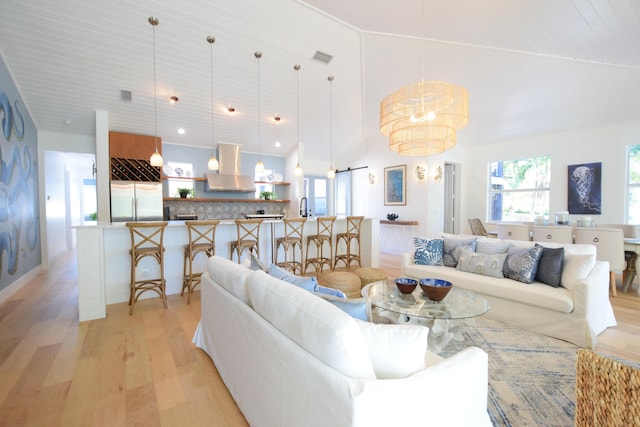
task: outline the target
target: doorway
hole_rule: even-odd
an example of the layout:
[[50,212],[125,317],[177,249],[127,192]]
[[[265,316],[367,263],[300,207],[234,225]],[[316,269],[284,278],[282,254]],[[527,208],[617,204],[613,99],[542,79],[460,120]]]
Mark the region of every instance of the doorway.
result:
[[460,225],[459,224],[458,216],[460,211],[459,201],[456,195],[459,190],[459,183],[457,178],[458,166],[452,163],[445,163],[444,173],[443,177],[444,181],[444,188],[443,231],[450,234],[458,234]]

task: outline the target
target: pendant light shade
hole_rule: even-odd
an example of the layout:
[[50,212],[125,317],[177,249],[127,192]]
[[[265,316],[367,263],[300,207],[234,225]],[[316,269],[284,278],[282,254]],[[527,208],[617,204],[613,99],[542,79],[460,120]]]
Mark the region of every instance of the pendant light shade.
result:
[[156,27],[159,23],[158,19],[154,17],[149,17],[148,20],[152,27],[153,31],[153,68],[154,90],[154,134],[155,152],[151,155],[150,160],[151,166],[156,167],[163,167],[163,159],[161,155],[158,150],[157,122],[157,95],[156,72],[156,46],[155,31]]
[[335,169],[333,165],[333,156],[332,152],[333,144],[333,84],[334,76],[330,75],[332,76],[327,77],[330,84],[330,167],[327,173],[327,179],[335,179]]
[[213,43],[215,43],[215,37],[209,35],[206,40],[210,45],[210,67],[211,101],[211,136],[212,154],[209,160],[207,165],[209,170],[215,171],[219,170],[219,163],[215,155],[214,151],[214,112],[213,89]]
[[258,156],[258,162],[256,163],[255,170],[256,174],[264,173],[265,167],[261,159],[261,94],[260,90],[261,86],[260,77],[260,60],[263,54],[259,51],[255,51],[254,55],[257,59],[258,67],[258,147],[259,151]]
[[[422,78],[419,82],[405,86],[383,99],[380,105],[380,132],[389,138],[389,148],[401,155],[412,156],[423,156],[441,153],[456,146],[456,132],[468,124],[468,91],[463,87],[440,81],[425,81],[425,44],[423,40],[422,47]],[[425,5],[423,0],[421,4],[421,15],[424,22],[425,15]],[[423,29],[427,27],[423,21]]]

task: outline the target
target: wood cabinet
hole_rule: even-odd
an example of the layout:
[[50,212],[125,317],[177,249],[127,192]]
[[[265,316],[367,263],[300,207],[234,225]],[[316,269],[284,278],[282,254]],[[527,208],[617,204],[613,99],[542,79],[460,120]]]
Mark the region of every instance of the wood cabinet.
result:
[[[110,158],[117,158],[143,160],[149,160],[151,156],[156,150],[156,144],[154,136],[109,131],[109,148]],[[157,148],[159,153],[162,154],[162,140],[159,136],[157,139]]]

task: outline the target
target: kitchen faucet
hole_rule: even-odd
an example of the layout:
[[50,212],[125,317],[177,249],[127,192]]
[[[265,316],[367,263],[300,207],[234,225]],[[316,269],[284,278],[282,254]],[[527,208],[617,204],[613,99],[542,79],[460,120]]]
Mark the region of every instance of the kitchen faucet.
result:
[[[302,197],[300,201],[300,209],[299,207],[301,217],[308,217],[309,212],[308,211],[308,202],[307,197]],[[304,203],[304,210],[303,207],[303,201]]]

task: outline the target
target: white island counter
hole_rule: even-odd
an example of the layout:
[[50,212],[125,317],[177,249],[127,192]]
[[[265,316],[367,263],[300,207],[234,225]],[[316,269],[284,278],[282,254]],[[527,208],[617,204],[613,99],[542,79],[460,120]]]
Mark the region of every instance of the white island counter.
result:
[[[128,228],[122,222],[104,225],[76,226],[78,278],[79,320],[84,321],[106,317],[106,305],[127,302],[129,298],[130,266],[130,254],[131,242]],[[170,221],[166,229],[164,238],[166,291],[168,295],[180,293],[182,284],[184,246],[187,242],[188,234],[183,221]],[[379,219],[365,218],[361,228],[361,260],[364,267],[379,267]],[[273,237],[283,236],[283,220],[265,220],[260,231],[260,259],[268,265],[272,262]],[[216,232],[216,254],[225,257],[229,257],[229,242],[238,238],[234,220],[221,220]],[[158,263],[151,259],[144,259],[138,267],[138,277],[159,277]],[[305,225],[304,235],[316,234],[315,218],[310,218]],[[334,234],[346,231],[346,218],[338,218],[334,225]],[[204,271],[204,257],[198,257],[193,271]],[[158,297],[151,293],[145,293],[140,297]]]

